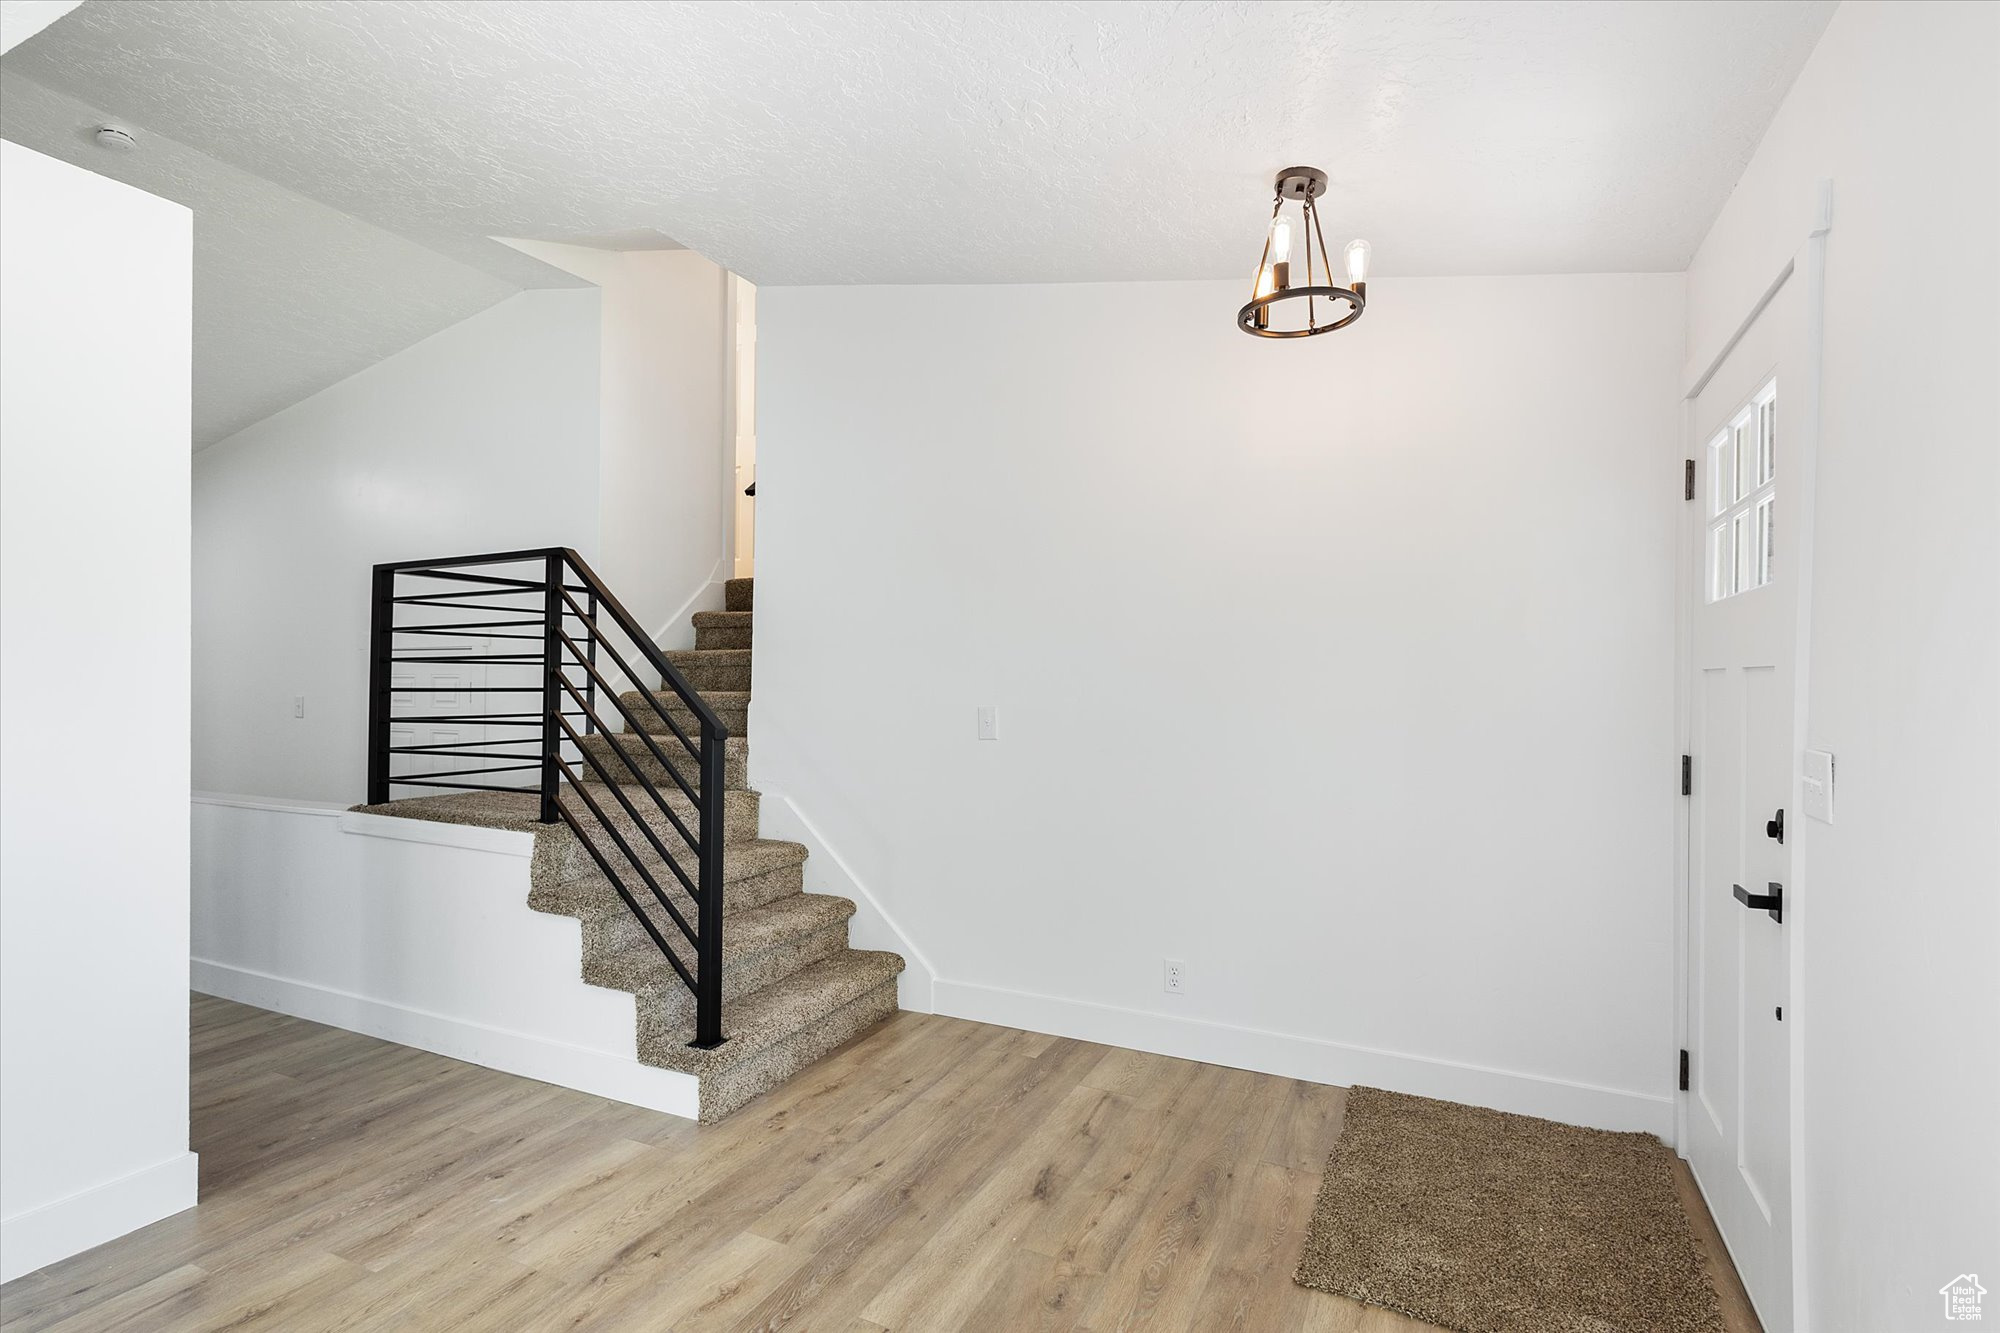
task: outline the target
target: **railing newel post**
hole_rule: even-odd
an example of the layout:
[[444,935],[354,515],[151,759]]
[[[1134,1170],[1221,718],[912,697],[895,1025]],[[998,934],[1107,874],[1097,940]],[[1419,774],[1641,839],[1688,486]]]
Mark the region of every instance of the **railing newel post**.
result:
[[723,849],[726,837],[726,811],[724,737],[719,727],[706,716],[701,722],[700,847],[699,873],[697,1005],[695,1047],[709,1050],[725,1041],[722,1029],[722,935],[724,915]]
[[551,551],[545,561],[546,585],[543,649],[543,727],[539,822],[552,824],[558,820],[557,802],[561,737],[557,714],[562,705],[558,680],[561,670],[560,629],[562,610],[562,586],[565,575],[563,552]]
[[367,804],[385,804],[390,798],[391,687],[394,634],[394,597],[395,570],[378,564],[372,572],[371,607],[367,784]]

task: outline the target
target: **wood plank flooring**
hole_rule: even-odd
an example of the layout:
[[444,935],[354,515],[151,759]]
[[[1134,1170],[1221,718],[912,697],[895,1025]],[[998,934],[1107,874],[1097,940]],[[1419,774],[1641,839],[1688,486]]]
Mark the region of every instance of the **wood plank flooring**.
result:
[[[1290,1277],[1326,1155],[1342,1129],[1343,1090],[944,1018],[905,1013],[715,1127],[686,1122],[310,1023],[198,995],[193,1001],[193,1146],[201,1155],[201,1207],[0,1288],[0,1328],[7,1330],[451,1330],[1007,1330],[1312,1330],[1321,1333],[1404,1333],[1429,1326],[1294,1285]],[[1704,1212],[1697,1213],[1733,1333],[1757,1328]]]

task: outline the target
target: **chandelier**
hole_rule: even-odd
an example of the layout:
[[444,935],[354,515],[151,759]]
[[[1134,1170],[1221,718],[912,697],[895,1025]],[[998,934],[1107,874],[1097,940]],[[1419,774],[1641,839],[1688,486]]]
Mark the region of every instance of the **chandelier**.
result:
[[[1368,241],[1356,239],[1346,247],[1344,259],[1349,286],[1333,286],[1334,274],[1319,223],[1315,200],[1326,191],[1328,176],[1319,168],[1296,166],[1279,171],[1275,184],[1275,201],[1263,251],[1256,271],[1251,298],[1237,313],[1238,326],[1246,333],[1269,338],[1302,338],[1330,332],[1355,322],[1365,310],[1366,277],[1371,251]],[[1272,311],[1283,303],[1303,301],[1304,327],[1273,328]],[[1295,285],[1294,231],[1303,235],[1304,285]],[[1288,201],[1300,204],[1297,224],[1284,212]]]

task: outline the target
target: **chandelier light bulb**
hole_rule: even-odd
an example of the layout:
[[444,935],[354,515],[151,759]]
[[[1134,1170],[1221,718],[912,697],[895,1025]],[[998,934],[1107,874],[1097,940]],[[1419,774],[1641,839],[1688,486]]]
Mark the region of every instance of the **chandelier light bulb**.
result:
[[1259,298],[1271,295],[1276,290],[1275,275],[1273,267],[1267,264],[1258,270],[1255,281],[1254,297]]
[[1291,261],[1292,241],[1292,230],[1290,221],[1281,215],[1274,218],[1270,232],[1270,264],[1287,264]]
[[1346,247],[1345,254],[1347,273],[1351,287],[1366,281],[1372,250],[1369,242],[1363,239],[1356,239]]

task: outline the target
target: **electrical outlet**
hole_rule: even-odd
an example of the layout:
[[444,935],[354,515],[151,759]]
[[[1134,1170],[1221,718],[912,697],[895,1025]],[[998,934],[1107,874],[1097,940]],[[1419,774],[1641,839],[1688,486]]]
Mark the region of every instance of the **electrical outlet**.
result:
[[301,719],[305,717],[306,698],[303,695],[295,696],[293,716]]
[[1173,994],[1185,993],[1185,964],[1177,960],[1163,960],[1164,980],[1164,991]]
[[997,706],[985,705],[977,707],[977,738],[982,741],[997,740]]

